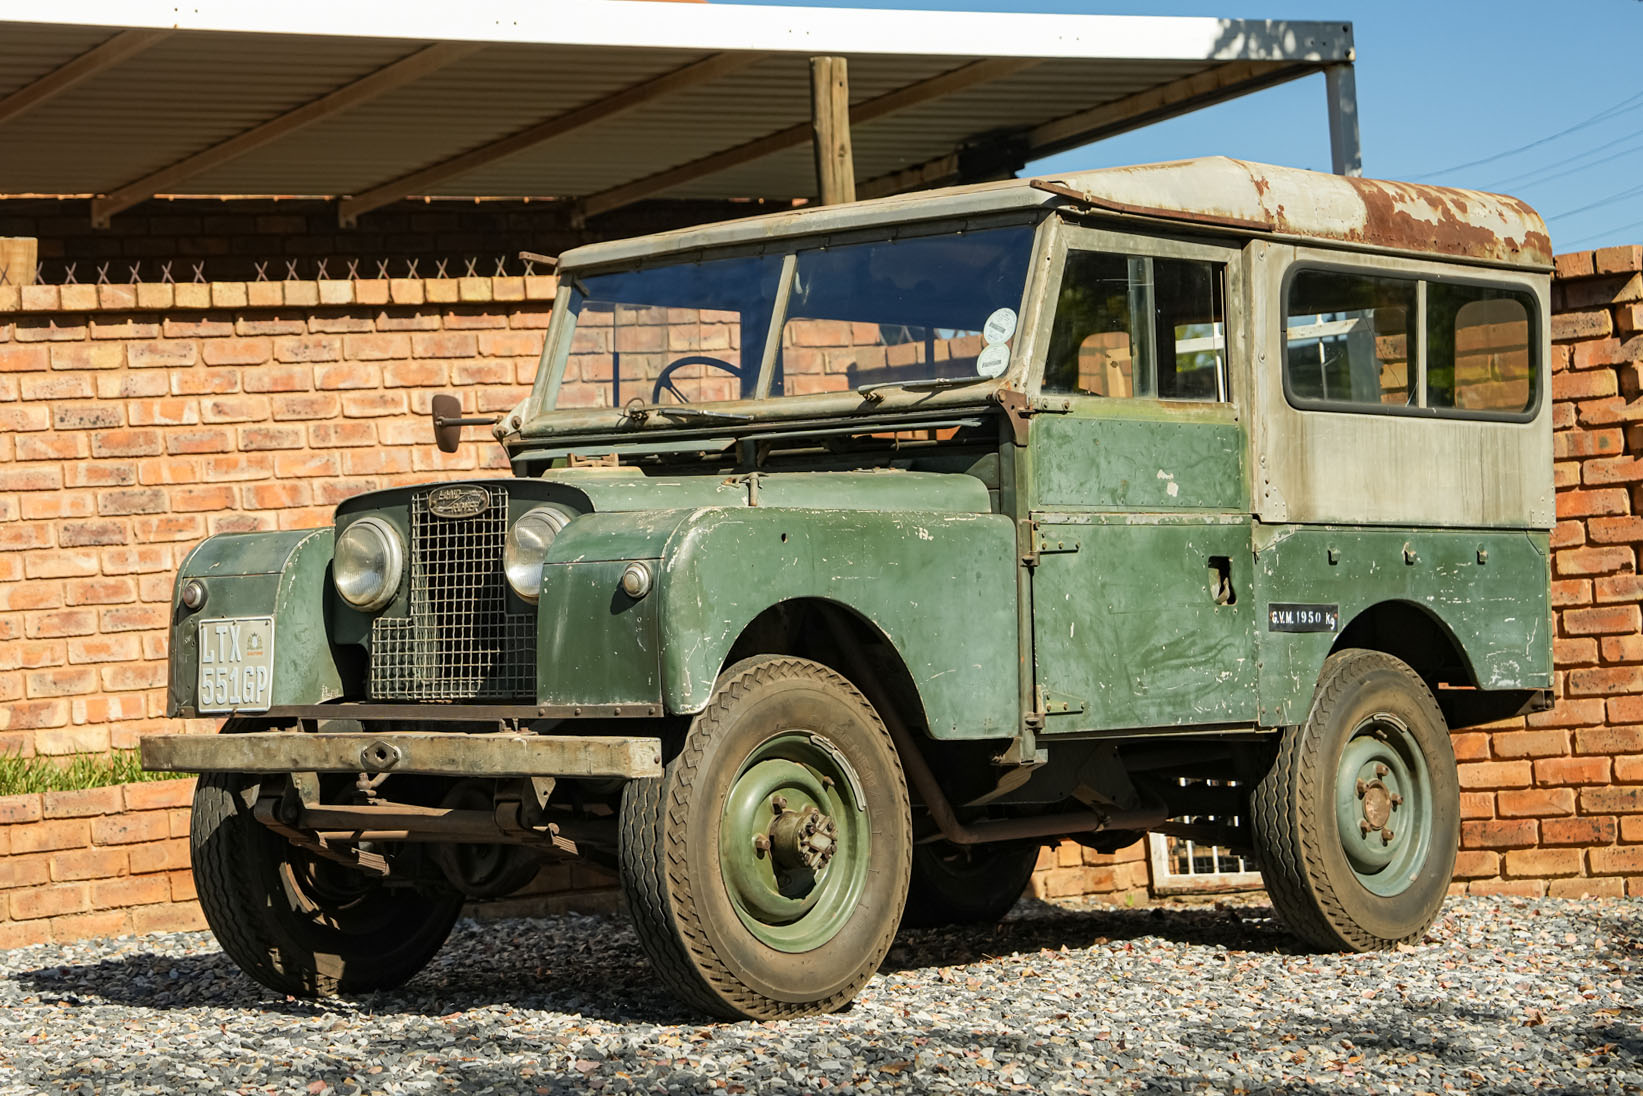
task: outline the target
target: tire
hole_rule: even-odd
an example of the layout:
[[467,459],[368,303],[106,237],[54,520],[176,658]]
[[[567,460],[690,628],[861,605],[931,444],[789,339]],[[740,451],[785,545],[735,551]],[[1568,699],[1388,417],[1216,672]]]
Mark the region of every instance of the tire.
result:
[[253,979],[275,991],[296,996],[345,995],[398,987],[422,969],[443,944],[461,910],[461,897],[428,897],[407,889],[392,889],[345,866],[312,856],[253,819],[256,778],[239,774],[206,773],[199,778],[193,802],[190,843],[194,880],[207,923],[226,954]]
[[1303,942],[1323,950],[1372,951],[1421,938],[1436,918],[1451,880],[1459,837],[1459,796],[1455,762],[1447,726],[1426,684],[1404,662],[1381,652],[1353,649],[1335,653],[1324,664],[1305,724],[1285,730],[1271,767],[1254,788],[1249,819],[1265,885],[1278,915]]
[[877,969],[893,940],[905,902],[911,855],[910,804],[899,758],[879,716],[847,680],[819,663],[788,657],[766,657],[740,662],[723,673],[706,708],[696,717],[661,778],[628,781],[621,805],[621,878],[639,939],[665,986],[694,1009],[727,1019],[772,1019],[835,1011],[847,1005]]
[[998,922],[1019,900],[1038,861],[1040,844],[1007,843],[967,846],[941,842],[917,846],[913,852],[909,892],[902,920],[903,927],[931,927],[965,924],[989,924]]

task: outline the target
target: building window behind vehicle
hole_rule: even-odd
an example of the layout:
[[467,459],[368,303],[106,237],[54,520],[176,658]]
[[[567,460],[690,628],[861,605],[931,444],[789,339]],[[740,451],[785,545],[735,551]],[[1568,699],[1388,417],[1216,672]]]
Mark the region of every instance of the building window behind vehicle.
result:
[[1531,407],[1535,397],[1529,319],[1533,297],[1498,288],[1472,285],[1429,283],[1427,291],[1427,346],[1426,401],[1428,407],[1492,412],[1523,413]]
[[1074,250],[1067,258],[1047,355],[1043,390],[1122,398],[1223,401],[1227,399],[1222,265],[1213,263]]
[[782,263],[779,254],[707,261],[587,277],[574,285],[570,308],[575,323],[557,402],[558,407],[620,407],[635,399],[641,403],[698,403],[752,398]]
[[1001,375],[1009,365],[1032,244],[1033,228],[1023,226],[798,251],[771,395],[798,395],[855,389],[865,385],[938,380],[980,380]]
[[1309,270],[1295,275],[1287,296],[1285,378],[1292,397],[1302,401],[1378,405],[1406,405],[1414,403],[1409,338],[1416,311],[1417,282],[1329,271]]

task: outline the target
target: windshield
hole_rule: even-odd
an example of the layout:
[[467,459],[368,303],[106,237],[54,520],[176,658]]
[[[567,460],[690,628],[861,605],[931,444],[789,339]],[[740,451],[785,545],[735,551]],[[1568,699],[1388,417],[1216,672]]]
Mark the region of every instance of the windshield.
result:
[[998,377],[1009,365],[1035,229],[1022,226],[796,250],[771,374],[761,386],[760,369],[779,298],[785,255],[775,254],[693,262],[568,280],[572,290],[565,318],[575,326],[548,393],[549,407],[572,408],[688,404],[845,391],[871,386]]

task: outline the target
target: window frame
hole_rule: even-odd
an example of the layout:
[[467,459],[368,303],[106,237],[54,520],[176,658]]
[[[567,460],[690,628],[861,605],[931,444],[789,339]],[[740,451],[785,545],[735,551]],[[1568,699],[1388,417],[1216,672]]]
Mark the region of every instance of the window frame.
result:
[[[1246,401],[1242,349],[1247,329],[1243,240],[1222,242],[1200,238],[1140,234],[1084,223],[1064,214],[1055,227],[1055,237],[1044,257],[1049,268],[1038,299],[1042,308],[1029,377],[1029,394],[1047,400],[1071,400],[1075,406],[1101,409],[1101,413],[1121,413],[1131,407],[1140,417],[1156,417],[1160,412],[1191,415],[1209,413],[1212,418],[1238,419],[1239,409]],[[1221,267],[1221,295],[1225,330],[1222,368],[1223,400],[1167,399],[1154,396],[1109,397],[1087,392],[1050,390],[1044,384],[1048,346],[1070,253],[1080,250],[1124,257],[1205,262]]]
[[[1534,293],[1519,282],[1482,277],[1459,276],[1303,258],[1289,265],[1283,273],[1277,305],[1280,383],[1286,402],[1296,410],[1422,418],[1433,418],[1526,424],[1537,418],[1546,395],[1545,366],[1539,302]],[[1415,283],[1415,312],[1411,329],[1411,380],[1416,403],[1391,404],[1322,400],[1298,396],[1292,387],[1289,360],[1290,301],[1295,279],[1301,274],[1319,271],[1357,277],[1371,277]],[[1448,286],[1469,286],[1500,291],[1523,305],[1528,325],[1527,348],[1530,354],[1531,401],[1525,410],[1516,412],[1429,406],[1427,402],[1428,338],[1428,285],[1435,282]]]

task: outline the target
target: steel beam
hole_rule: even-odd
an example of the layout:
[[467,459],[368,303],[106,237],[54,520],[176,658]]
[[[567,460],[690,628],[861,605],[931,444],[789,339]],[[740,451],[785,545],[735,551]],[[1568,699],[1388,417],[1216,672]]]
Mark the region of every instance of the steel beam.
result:
[[715,80],[749,67],[768,55],[759,53],[719,53],[643,82],[422,169],[403,175],[338,203],[338,214],[341,227],[354,227],[360,215],[406,197],[428,193],[429,187],[573,132],[604,121],[648,103]]
[[[1218,64],[1174,81],[1039,125],[1027,132],[1024,154],[1026,160],[1038,159],[1316,72],[1319,65],[1278,61],[1243,61]],[[958,178],[960,158],[956,152],[903,170],[863,182],[858,187],[858,195],[864,199],[953,182]]]
[[[812,139],[812,124],[804,121],[755,140],[584,198],[578,204],[583,217],[593,216],[614,210],[688,182],[803,144]],[[1036,59],[982,59],[851,107],[848,121],[852,128],[898,111],[1017,73],[1041,62]]]
[[1327,66],[1324,70],[1325,76],[1333,172],[1345,176],[1362,176],[1362,160],[1354,66],[1349,62]]
[[237,158],[296,131],[396,89],[482,49],[482,44],[462,42],[432,44],[320,97],[217,144],[124,185],[92,201],[92,223],[105,229],[113,215],[167,190],[181,182]]
[[128,29],[122,31],[23,87],[0,99],[0,124],[67,91],[82,82],[149,48],[170,35],[168,30]]

